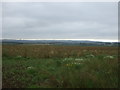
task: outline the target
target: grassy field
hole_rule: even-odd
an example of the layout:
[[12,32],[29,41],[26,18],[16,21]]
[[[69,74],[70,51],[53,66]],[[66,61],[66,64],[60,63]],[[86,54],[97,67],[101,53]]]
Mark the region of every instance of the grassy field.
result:
[[2,80],[3,78],[2,84],[3,82],[3,88],[117,88],[118,86],[118,47],[90,47],[70,46],[62,46],[42,45],[3,45],[2,50],[2,60],[3,68],[2,66],[3,75]]

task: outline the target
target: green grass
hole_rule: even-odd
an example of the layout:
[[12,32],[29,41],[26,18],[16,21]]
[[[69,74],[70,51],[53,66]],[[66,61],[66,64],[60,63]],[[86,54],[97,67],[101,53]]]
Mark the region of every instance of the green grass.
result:
[[93,55],[89,53],[87,53],[80,57],[60,58],[37,58],[39,59],[33,58],[25,58],[21,56],[11,57],[7,56],[3,56],[3,61],[2,59],[3,65],[3,89],[4,87],[13,88],[117,88],[118,86],[118,66],[117,55],[109,55],[105,54]]

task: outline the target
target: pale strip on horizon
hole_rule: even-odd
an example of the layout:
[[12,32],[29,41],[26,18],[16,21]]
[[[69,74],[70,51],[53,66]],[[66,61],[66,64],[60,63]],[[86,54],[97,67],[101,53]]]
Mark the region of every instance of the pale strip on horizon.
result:
[[[8,38],[4,38],[5,39],[11,40],[9,39],[14,40],[67,40],[80,41],[78,40],[83,41],[95,41],[108,42],[119,42],[119,40],[109,40],[97,39],[24,39],[22,38],[18,39]],[[2,39],[3,41],[3,37]]]

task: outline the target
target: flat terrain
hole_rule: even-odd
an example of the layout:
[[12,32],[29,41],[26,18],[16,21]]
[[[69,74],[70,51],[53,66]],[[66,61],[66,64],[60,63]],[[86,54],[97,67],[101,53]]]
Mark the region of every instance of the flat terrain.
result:
[[63,46],[43,45],[3,45],[2,50],[2,61],[3,65],[2,69],[3,73],[3,88],[117,88],[118,86],[118,47],[91,47],[71,46]]

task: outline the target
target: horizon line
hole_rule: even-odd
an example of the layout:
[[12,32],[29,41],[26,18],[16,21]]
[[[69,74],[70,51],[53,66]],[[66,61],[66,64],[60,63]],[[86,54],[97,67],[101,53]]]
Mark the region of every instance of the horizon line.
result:
[[0,39],[4,40],[2,39],[6,39],[19,40],[77,40],[77,41],[81,40],[94,41],[109,42],[119,42],[119,40],[115,40],[105,39],[32,39],[28,38],[30,39],[22,38],[17,39],[11,38],[0,38]]

